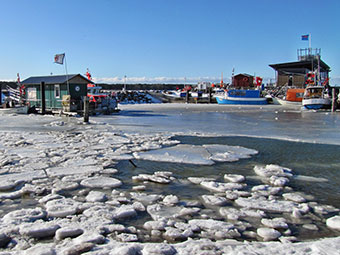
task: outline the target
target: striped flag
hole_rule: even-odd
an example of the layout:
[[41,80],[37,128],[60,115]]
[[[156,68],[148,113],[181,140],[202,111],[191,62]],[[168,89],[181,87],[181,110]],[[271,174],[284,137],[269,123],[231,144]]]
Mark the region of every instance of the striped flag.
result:
[[65,55],[65,53],[61,54],[56,54],[54,57],[54,63],[61,64],[63,64]]
[[308,34],[306,35],[302,35],[301,38],[303,40],[307,40],[308,42],[309,38],[309,35]]

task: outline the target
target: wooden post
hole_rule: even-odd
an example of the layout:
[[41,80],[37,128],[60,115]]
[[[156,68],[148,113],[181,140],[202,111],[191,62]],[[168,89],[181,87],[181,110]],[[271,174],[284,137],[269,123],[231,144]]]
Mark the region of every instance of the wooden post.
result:
[[2,84],[0,84],[0,106],[2,103]]
[[89,121],[89,100],[87,96],[85,96],[84,99],[84,122],[88,123]]
[[41,114],[45,114],[46,109],[45,94],[45,82],[41,82],[40,84],[41,100]]
[[336,106],[336,101],[335,92],[335,88],[332,88],[332,111],[333,113],[336,109],[335,110]]
[[209,97],[209,103],[212,103],[212,88],[209,87],[208,89]]
[[189,103],[189,90],[187,90],[186,93],[186,103]]

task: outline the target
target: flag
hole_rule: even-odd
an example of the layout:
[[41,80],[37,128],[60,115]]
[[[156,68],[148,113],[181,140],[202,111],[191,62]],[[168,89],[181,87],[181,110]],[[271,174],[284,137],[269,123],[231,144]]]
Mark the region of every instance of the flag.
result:
[[65,55],[65,53],[61,54],[56,54],[54,57],[54,63],[61,64],[63,64]]
[[309,40],[309,35],[308,34],[306,35],[302,35],[301,39],[304,40]]

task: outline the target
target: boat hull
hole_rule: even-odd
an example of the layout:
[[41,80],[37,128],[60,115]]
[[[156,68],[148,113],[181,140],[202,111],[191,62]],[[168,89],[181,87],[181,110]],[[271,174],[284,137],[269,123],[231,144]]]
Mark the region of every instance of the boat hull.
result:
[[252,105],[263,105],[268,104],[267,98],[261,97],[260,95],[260,91],[254,90],[228,90],[230,91],[226,91],[223,95],[219,95],[215,96],[218,104],[233,104]]
[[264,105],[268,104],[267,99],[265,98],[260,98],[256,99],[250,98],[240,98],[216,97],[217,103],[220,104],[235,104],[252,105]]
[[18,106],[20,107],[4,108],[0,108],[0,114],[27,114],[28,112],[28,107],[26,106]]
[[282,105],[289,106],[301,106],[302,104],[301,100],[300,102],[296,101],[290,101],[278,98],[276,98],[277,102]]
[[310,99],[303,99],[302,104],[306,109],[313,109],[317,110],[318,109],[322,109],[329,108],[331,104],[331,103],[330,99],[326,98],[312,98]]

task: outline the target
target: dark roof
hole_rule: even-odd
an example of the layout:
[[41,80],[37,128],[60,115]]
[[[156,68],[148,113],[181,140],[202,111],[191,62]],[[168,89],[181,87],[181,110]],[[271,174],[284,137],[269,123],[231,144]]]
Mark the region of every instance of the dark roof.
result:
[[[270,64],[269,66],[278,71],[284,71],[288,72],[291,70],[304,69],[311,70],[312,68],[312,63],[313,65],[313,69],[317,68],[318,64],[318,61],[314,59],[315,60],[308,60],[292,62],[283,63],[275,64]],[[326,63],[321,60],[320,61],[320,67],[322,70],[320,71],[326,71],[330,72],[330,68]]]
[[234,75],[234,77],[243,76],[249,77],[249,78],[254,76],[244,73],[239,73],[241,74]]
[[90,83],[94,83],[80,74],[69,74],[67,75],[58,75],[42,76],[38,76],[30,77],[21,82],[22,84],[27,85],[34,85],[42,83],[40,82],[45,82],[45,84],[62,84],[67,82],[78,76],[83,79],[87,82]]

